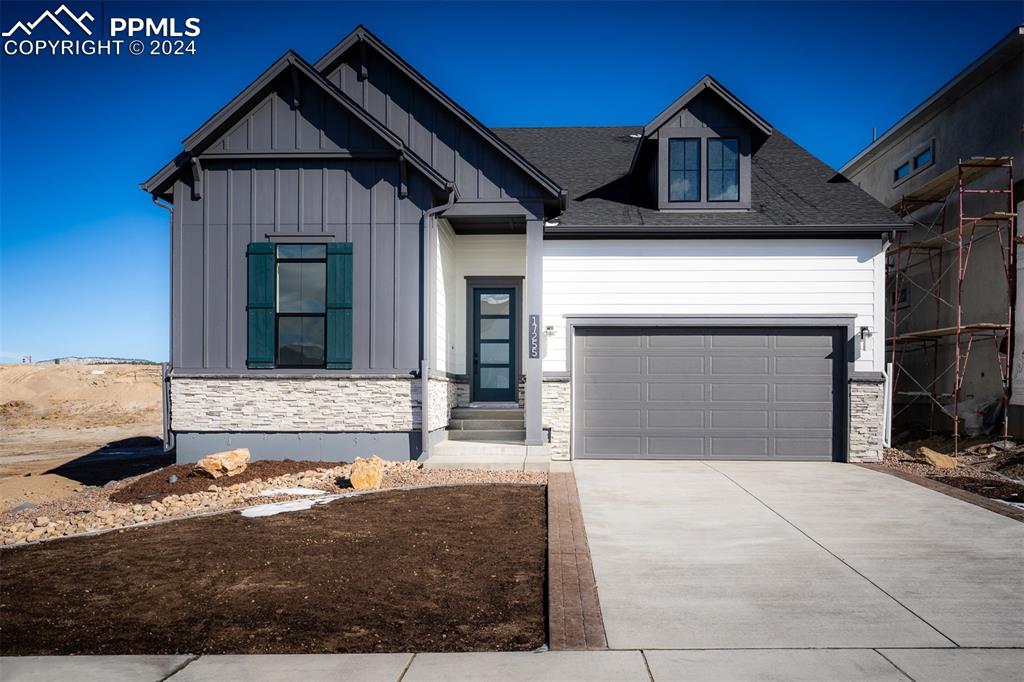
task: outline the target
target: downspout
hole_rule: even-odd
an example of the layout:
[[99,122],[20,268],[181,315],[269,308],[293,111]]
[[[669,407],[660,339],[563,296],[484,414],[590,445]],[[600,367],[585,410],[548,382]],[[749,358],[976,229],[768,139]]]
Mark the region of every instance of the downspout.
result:
[[429,438],[429,363],[434,341],[434,320],[431,314],[431,304],[434,300],[434,281],[432,263],[434,252],[432,236],[436,233],[436,217],[452,207],[458,199],[458,192],[454,182],[447,185],[448,200],[443,204],[424,211],[422,271],[423,271],[421,288],[423,293],[422,308],[423,328],[423,340],[421,346],[420,375],[421,385],[421,451],[420,460],[429,459],[431,448]]
[[153,193],[152,200],[155,205],[167,210],[169,215],[169,231],[168,235],[170,248],[169,257],[169,303],[168,350],[169,356],[167,362],[162,364],[162,383],[161,387],[163,432],[163,452],[170,452],[174,447],[174,437],[171,430],[170,411],[171,411],[169,382],[170,382],[172,342],[173,338],[173,213],[173,205],[161,201],[157,195]]

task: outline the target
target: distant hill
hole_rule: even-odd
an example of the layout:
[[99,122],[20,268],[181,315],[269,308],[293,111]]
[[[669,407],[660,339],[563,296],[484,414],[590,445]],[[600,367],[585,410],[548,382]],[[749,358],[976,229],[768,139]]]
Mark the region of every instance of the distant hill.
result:
[[158,365],[162,363],[149,360],[126,358],[104,357],[91,357],[68,356],[59,358],[38,361],[31,363],[37,365],[61,365],[65,364],[72,365],[103,364],[128,364],[151,365]]

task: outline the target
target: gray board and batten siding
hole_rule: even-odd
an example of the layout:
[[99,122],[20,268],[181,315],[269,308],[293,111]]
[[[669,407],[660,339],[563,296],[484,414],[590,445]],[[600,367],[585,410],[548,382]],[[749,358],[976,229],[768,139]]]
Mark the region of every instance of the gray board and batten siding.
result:
[[[433,205],[433,188],[427,179],[415,171],[407,173],[407,196],[401,197],[401,168],[395,158],[374,158],[374,152],[383,151],[375,133],[332,102],[309,81],[299,81],[303,90],[296,109],[292,104],[290,79],[280,78],[276,89],[201,155],[201,191],[197,197],[188,174],[175,182],[172,234],[173,349],[172,362],[176,372],[268,373],[246,368],[246,249],[248,242],[265,241],[287,243],[351,242],[355,254],[353,280],[353,371],[409,372],[418,368],[420,353],[420,269],[423,213]],[[355,149],[359,158],[327,158],[328,153]]]
[[845,370],[843,332],[833,328],[704,328],[580,327],[574,331],[574,450],[576,458],[842,460],[843,395]]
[[[397,151],[375,131],[343,107],[326,87],[303,74],[300,64],[274,78],[267,96],[245,109],[219,138],[197,150],[199,181],[184,167],[173,184],[172,261],[172,364],[176,373],[274,373],[280,370],[246,368],[246,245],[253,240],[289,243],[344,241],[353,243],[353,372],[418,372],[421,354],[423,220],[426,211],[444,202],[435,185],[410,163],[404,170]],[[366,110],[371,117],[458,188],[460,201],[510,206],[560,198],[515,163],[499,139],[486,139],[474,119],[468,123],[397,65],[372,50],[351,49],[339,55],[329,75],[330,81]],[[365,78],[351,61],[366,58]]]

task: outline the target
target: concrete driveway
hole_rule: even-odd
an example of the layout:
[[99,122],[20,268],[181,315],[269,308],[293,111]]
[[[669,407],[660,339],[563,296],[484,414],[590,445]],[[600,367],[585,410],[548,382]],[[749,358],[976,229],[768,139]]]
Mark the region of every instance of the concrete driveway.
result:
[[[1024,647],[1024,595],[1020,574],[1024,565],[1024,524],[888,475],[849,465],[825,463],[685,462],[578,462],[574,464],[609,645],[613,649],[850,649],[993,647]],[[664,652],[666,656],[647,654],[653,668],[683,654]],[[1012,659],[1024,661],[1016,650]]]

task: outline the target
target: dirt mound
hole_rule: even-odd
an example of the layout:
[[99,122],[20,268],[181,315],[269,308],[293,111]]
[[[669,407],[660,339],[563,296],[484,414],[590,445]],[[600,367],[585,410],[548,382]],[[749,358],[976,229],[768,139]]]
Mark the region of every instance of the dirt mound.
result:
[[[168,467],[155,471],[140,478],[110,495],[110,501],[129,504],[163,499],[170,495],[181,495],[204,491],[212,485],[226,488],[231,485],[318,469],[326,469],[339,466],[341,462],[334,462],[284,459],[286,460],[258,460],[250,463],[244,471],[236,476],[214,480],[204,476],[192,475],[193,464],[181,464]],[[176,483],[169,483],[168,480],[172,475],[177,477]]]
[[41,427],[58,424],[62,429],[113,425],[161,419],[161,368],[157,365],[0,365],[0,427],[11,429]]

